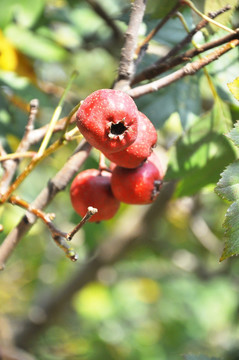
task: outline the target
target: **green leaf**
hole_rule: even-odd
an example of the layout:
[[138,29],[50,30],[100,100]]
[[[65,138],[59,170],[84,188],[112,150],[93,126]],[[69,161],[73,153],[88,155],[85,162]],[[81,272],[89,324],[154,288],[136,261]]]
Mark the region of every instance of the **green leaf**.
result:
[[239,121],[237,121],[234,126],[234,127],[227,135],[227,137],[231,139],[233,141],[234,145],[238,146],[239,148]]
[[211,113],[198,121],[190,130],[177,141],[176,145],[172,150],[172,154],[170,158],[168,170],[166,176],[166,180],[174,179],[178,179],[179,181],[176,189],[175,196],[186,196],[194,194],[207,185],[211,184],[215,184],[218,180],[221,173],[227,165],[235,159],[235,152],[227,138],[223,134],[219,133],[220,129],[225,124],[220,124],[220,120],[224,118],[218,118],[218,113],[220,113],[218,105],[216,105]]
[[[220,261],[221,261],[231,256],[239,254],[239,224],[238,220],[239,216],[239,159],[228,165],[223,172],[219,181],[216,186],[215,191],[219,196],[231,202],[233,202],[228,209],[226,214],[224,223],[225,233],[226,240],[225,245]],[[233,142],[237,147],[239,144],[239,138],[238,131],[239,125],[237,122],[235,126],[228,135],[228,136]]]
[[196,355],[188,354],[190,355],[186,355],[184,356],[185,360],[219,360],[218,358],[212,357],[214,358],[210,357],[209,357],[205,355]]
[[235,80],[230,83],[227,84],[230,91],[237,100],[239,100],[239,78],[238,76]]
[[181,123],[183,129],[186,130],[197,120],[198,116],[201,112],[201,107],[199,83],[199,76],[196,76],[188,78],[184,78],[171,85],[168,88],[162,89],[160,93],[156,93],[144,96],[140,100],[135,102],[150,119],[156,127],[162,127],[163,125],[168,119],[172,113],[176,112],[179,114]]
[[239,221],[238,223],[239,215],[239,200],[237,200],[228,208],[223,225],[225,229],[225,236],[226,238],[225,245],[220,261],[222,261],[231,256],[239,254]]
[[221,178],[218,183],[215,189],[216,193],[221,197],[229,201],[237,201],[238,198],[239,200],[239,159],[231,164],[225,169],[221,175]]
[[64,59],[67,53],[62,47],[58,45],[54,42],[19,26],[12,24],[6,28],[5,34],[13,43],[16,47],[24,53],[34,58],[49,62],[60,61]]

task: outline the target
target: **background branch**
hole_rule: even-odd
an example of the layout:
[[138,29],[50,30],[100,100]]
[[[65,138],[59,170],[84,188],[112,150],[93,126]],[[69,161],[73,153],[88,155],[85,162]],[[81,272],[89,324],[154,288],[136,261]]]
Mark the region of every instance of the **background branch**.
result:
[[136,55],[140,57],[140,55],[143,49],[147,48],[147,46],[149,42],[156,34],[166,23],[171,17],[173,17],[180,7],[182,5],[178,2],[172,9],[158,24],[145,38],[137,48],[135,52]]
[[120,29],[114,21],[108,14],[105,10],[101,5],[100,3],[94,0],[87,0],[88,3],[94,10],[105,22],[112,30],[114,37],[117,41],[120,40],[120,42],[123,38],[123,34]]
[[[34,124],[36,116],[38,111],[39,103],[37,99],[34,99],[30,101],[30,107],[28,120],[27,124],[25,128],[25,132],[21,141],[16,151],[16,153],[23,153],[27,151],[29,149],[30,145],[29,139],[34,128]],[[4,194],[11,182],[15,174],[17,167],[19,164],[19,159],[15,160],[7,160],[3,166],[4,166],[5,171],[0,182],[0,198],[2,193],[3,194]]]
[[239,45],[239,40],[235,39],[219,48],[210,54],[202,58],[191,63],[186,64],[185,66],[178,70],[166,76],[148,84],[137,87],[130,90],[128,92],[129,95],[134,98],[137,98],[146,94],[154,92],[184,77],[189,75],[193,75],[202,68],[212,62],[216,60],[221,56],[235,47]]

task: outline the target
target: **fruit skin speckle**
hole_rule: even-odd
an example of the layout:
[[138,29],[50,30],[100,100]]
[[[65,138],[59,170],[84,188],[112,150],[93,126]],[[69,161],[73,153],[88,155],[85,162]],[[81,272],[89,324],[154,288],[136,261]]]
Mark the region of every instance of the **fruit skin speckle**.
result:
[[135,168],[142,164],[151,154],[154,146],[156,145],[157,139],[157,133],[155,128],[151,121],[146,117],[143,113],[139,112],[138,123],[138,134],[135,142],[125,149],[121,151],[109,154],[104,151],[104,154],[109,160],[122,167],[129,168]]
[[96,169],[87,169],[87,170],[80,172],[74,179],[71,185],[70,190],[71,203],[75,211],[82,217],[86,214],[88,207],[91,206],[98,209],[98,213],[92,216],[89,221],[92,222],[97,222],[110,219],[114,216],[119,208],[120,204],[119,200],[116,199],[112,193],[110,182],[111,182],[111,173],[105,171],[101,171]]
[[163,171],[161,167],[160,162],[154,152],[150,156],[145,163],[135,169],[129,169],[118,166],[114,167],[112,174],[111,185],[114,196],[120,201],[124,202],[128,204],[149,204],[153,202],[159,194],[162,184],[163,175]]
[[76,123],[81,133],[90,144],[103,152],[111,153],[123,150],[134,142],[136,139],[138,131],[138,109],[132,98],[124,92],[118,90],[104,89],[100,89],[89,95],[82,103],[76,114]]

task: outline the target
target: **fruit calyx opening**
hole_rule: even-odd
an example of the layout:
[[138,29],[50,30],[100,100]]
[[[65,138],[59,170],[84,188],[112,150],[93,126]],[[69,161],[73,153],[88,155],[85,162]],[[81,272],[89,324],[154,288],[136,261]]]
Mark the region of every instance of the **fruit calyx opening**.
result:
[[158,195],[161,189],[163,183],[162,180],[155,180],[154,183],[154,187],[151,194],[151,200],[154,201]]
[[124,123],[125,119],[121,119],[123,120],[116,122],[118,123],[110,122],[109,125],[109,135],[108,133],[109,138],[114,139],[118,138],[121,139],[124,137],[124,134],[127,129],[127,127]]

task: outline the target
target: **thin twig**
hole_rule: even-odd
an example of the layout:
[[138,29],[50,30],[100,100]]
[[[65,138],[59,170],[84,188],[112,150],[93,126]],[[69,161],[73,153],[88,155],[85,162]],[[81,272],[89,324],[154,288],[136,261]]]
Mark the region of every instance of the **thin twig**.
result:
[[94,10],[105,22],[112,30],[115,39],[118,40],[122,40],[123,38],[123,34],[120,29],[114,21],[108,14],[105,10],[101,5],[100,3],[95,1],[96,0],[87,0],[87,1]]
[[185,66],[178,70],[160,79],[145,85],[140,86],[132,89],[127,92],[132,98],[137,98],[146,94],[151,93],[157,91],[162,88],[167,86],[172,83],[184,77],[189,75],[193,75],[202,68],[212,62],[216,60],[221,56],[232,49],[239,45],[239,40],[235,39],[219,48],[210,54],[201,59],[195,61],[191,63],[186,64]]
[[125,43],[122,49],[121,56],[118,73],[118,77],[114,86],[115,89],[126,90],[128,89],[131,80],[134,74],[135,68],[134,63],[135,51],[137,46],[138,34],[140,25],[141,25],[146,5],[146,0],[135,0],[133,4],[129,22],[128,28],[125,34]]
[[37,155],[31,160],[31,161],[23,171],[9,187],[5,193],[4,193],[0,199],[0,205],[7,201],[10,196],[18,187],[33,170],[38,164],[51,154],[60,148],[64,143],[65,142],[71,141],[72,139],[65,131],[72,116],[75,111],[75,109],[79,107],[79,103],[70,113],[67,118],[65,123],[64,124],[61,137],[58,139],[46,149],[44,151],[40,156],[38,151]]
[[17,152],[9,154],[3,155],[5,156],[0,156],[0,162],[4,162],[4,161],[17,159],[26,158],[30,157],[30,158],[34,157],[37,153],[33,151],[26,151],[28,152],[17,153]]
[[[48,128],[49,128],[49,124],[46,125],[32,131],[29,137],[30,146],[31,145],[33,145],[37,143],[42,140],[46,133]],[[69,117],[64,117],[57,122],[54,128],[53,133],[55,133],[61,131],[62,131],[65,126],[65,123],[68,118]],[[76,119],[76,114],[74,113],[70,120],[69,124],[71,124],[75,123]]]
[[[202,19],[195,27],[195,28],[190,31],[187,31],[187,34],[184,39],[183,39],[170,50],[167,55],[166,55],[159,60],[157,61],[157,65],[166,61],[170,58],[174,56],[184,47],[192,41],[193,36],[208,24],[208,20]],[[220,15],[221,14],[231,9],[231,6],[227,5],[227,6],[212,13],[209,13],[208,16],[209,18],[213,19]]]
[[227,27],[220,23],[219,23],[208,16],[199,11],[196,7],[192,2],[193,1],[187,0],[180,0],[180,1],[182,5],[186,5],[190,7],[194,12],[205,20],[230,33],[234,33],[234,30],[231,29]]
[[[23,137],[16,151],[16,153],[23,153],[27,151],[29,149],[30,145],[29,139],[34,128],[34,124],[36,116],[37,116],[39,105],[39,103],[37,99],[32,99],[30,102],[30,106],[28,120]],[[3,166],[5,170],[0,183],[0,195],[5,193],[13,178],[15,174],[17,167],[19,163],[19,159],[15,159],[17,160],[7,160],[3,165]],[[7,156],[6,152],[2,149],[1,154],[1,156]]]
[[75,228],[66,235],[66,239],[70,241],[73,237],[83,226],[92,216],[98,212],[98,209],[95,208],[90,206],[89,208],[88,206],[87,212],[83,218],[81,220],[79,224],[77,224]]
[[55,227],[55,226],[52,222],[52,221],[55,216],[55,214],[49,214],[45,213],[41,210],[34,207],[24,200],[17,196],[16,196],[11,195],[8,201],[13,205],[17,205],[31,213],[43,221],[50,231],[53,239],[58,246],[64,251],[66,255],[70,260],[75,261],[77,260],[77,256],[73,248],[69,246],[67,242],[63,239],[67,237],[67,233],[63,232]]
[[[35,208],[39,209],[43,209],[49,204],[59,191],[64,190],[67,185],[79,170],[82,165],[89,155],[91,150],[91,146],[83,140],[74,153],[54,177],[54,178],[49,181],[47,185],[40,193],[35,200],[32,205]],[[35,222],[37,218],[33,215],[29,214],[23,217],[15,228],[10,232],[2,243],[0,247],[0,270],[4,269],[5,264],[18,244],[22,238]]]
[[39,108],[39,103],[38,99],[32,99],[30,102],[30,110],[29,115],[28,122],[25,128],[25,132],[24,134],[17,150],[17,152],[25,151],[29,146],[28,141],[29,143],[29,137],[34,128],[34,125],[35,121]]
[[[209,86],[212,92],[213,96],[215,99],[218,98],[217,92],[215,88],[212,80],[206,67],[204,67],[203,70],[206,77],[208,81]],[[177,15],[182,23],[185,29],[188,33],[190,33],[189,29],[185,20],[182,14],[178,12]],[[198,45],[192,38],[191,42],[193,46],[197,49],[201,48],[200,47],[200,45]],[[200,53],[199,56],[198,54],[200,60],[202,57]]]
[[147,45],[149,42],[156,34],[166,23],[169,19],[173,17],[176,12],[177,12],[181,5],[179,2],[171,9],[171,10],[158,24],[145,38],[138,46],[135,52],[135,55],[140,56],[140,54],[143,48],[147,47]]

